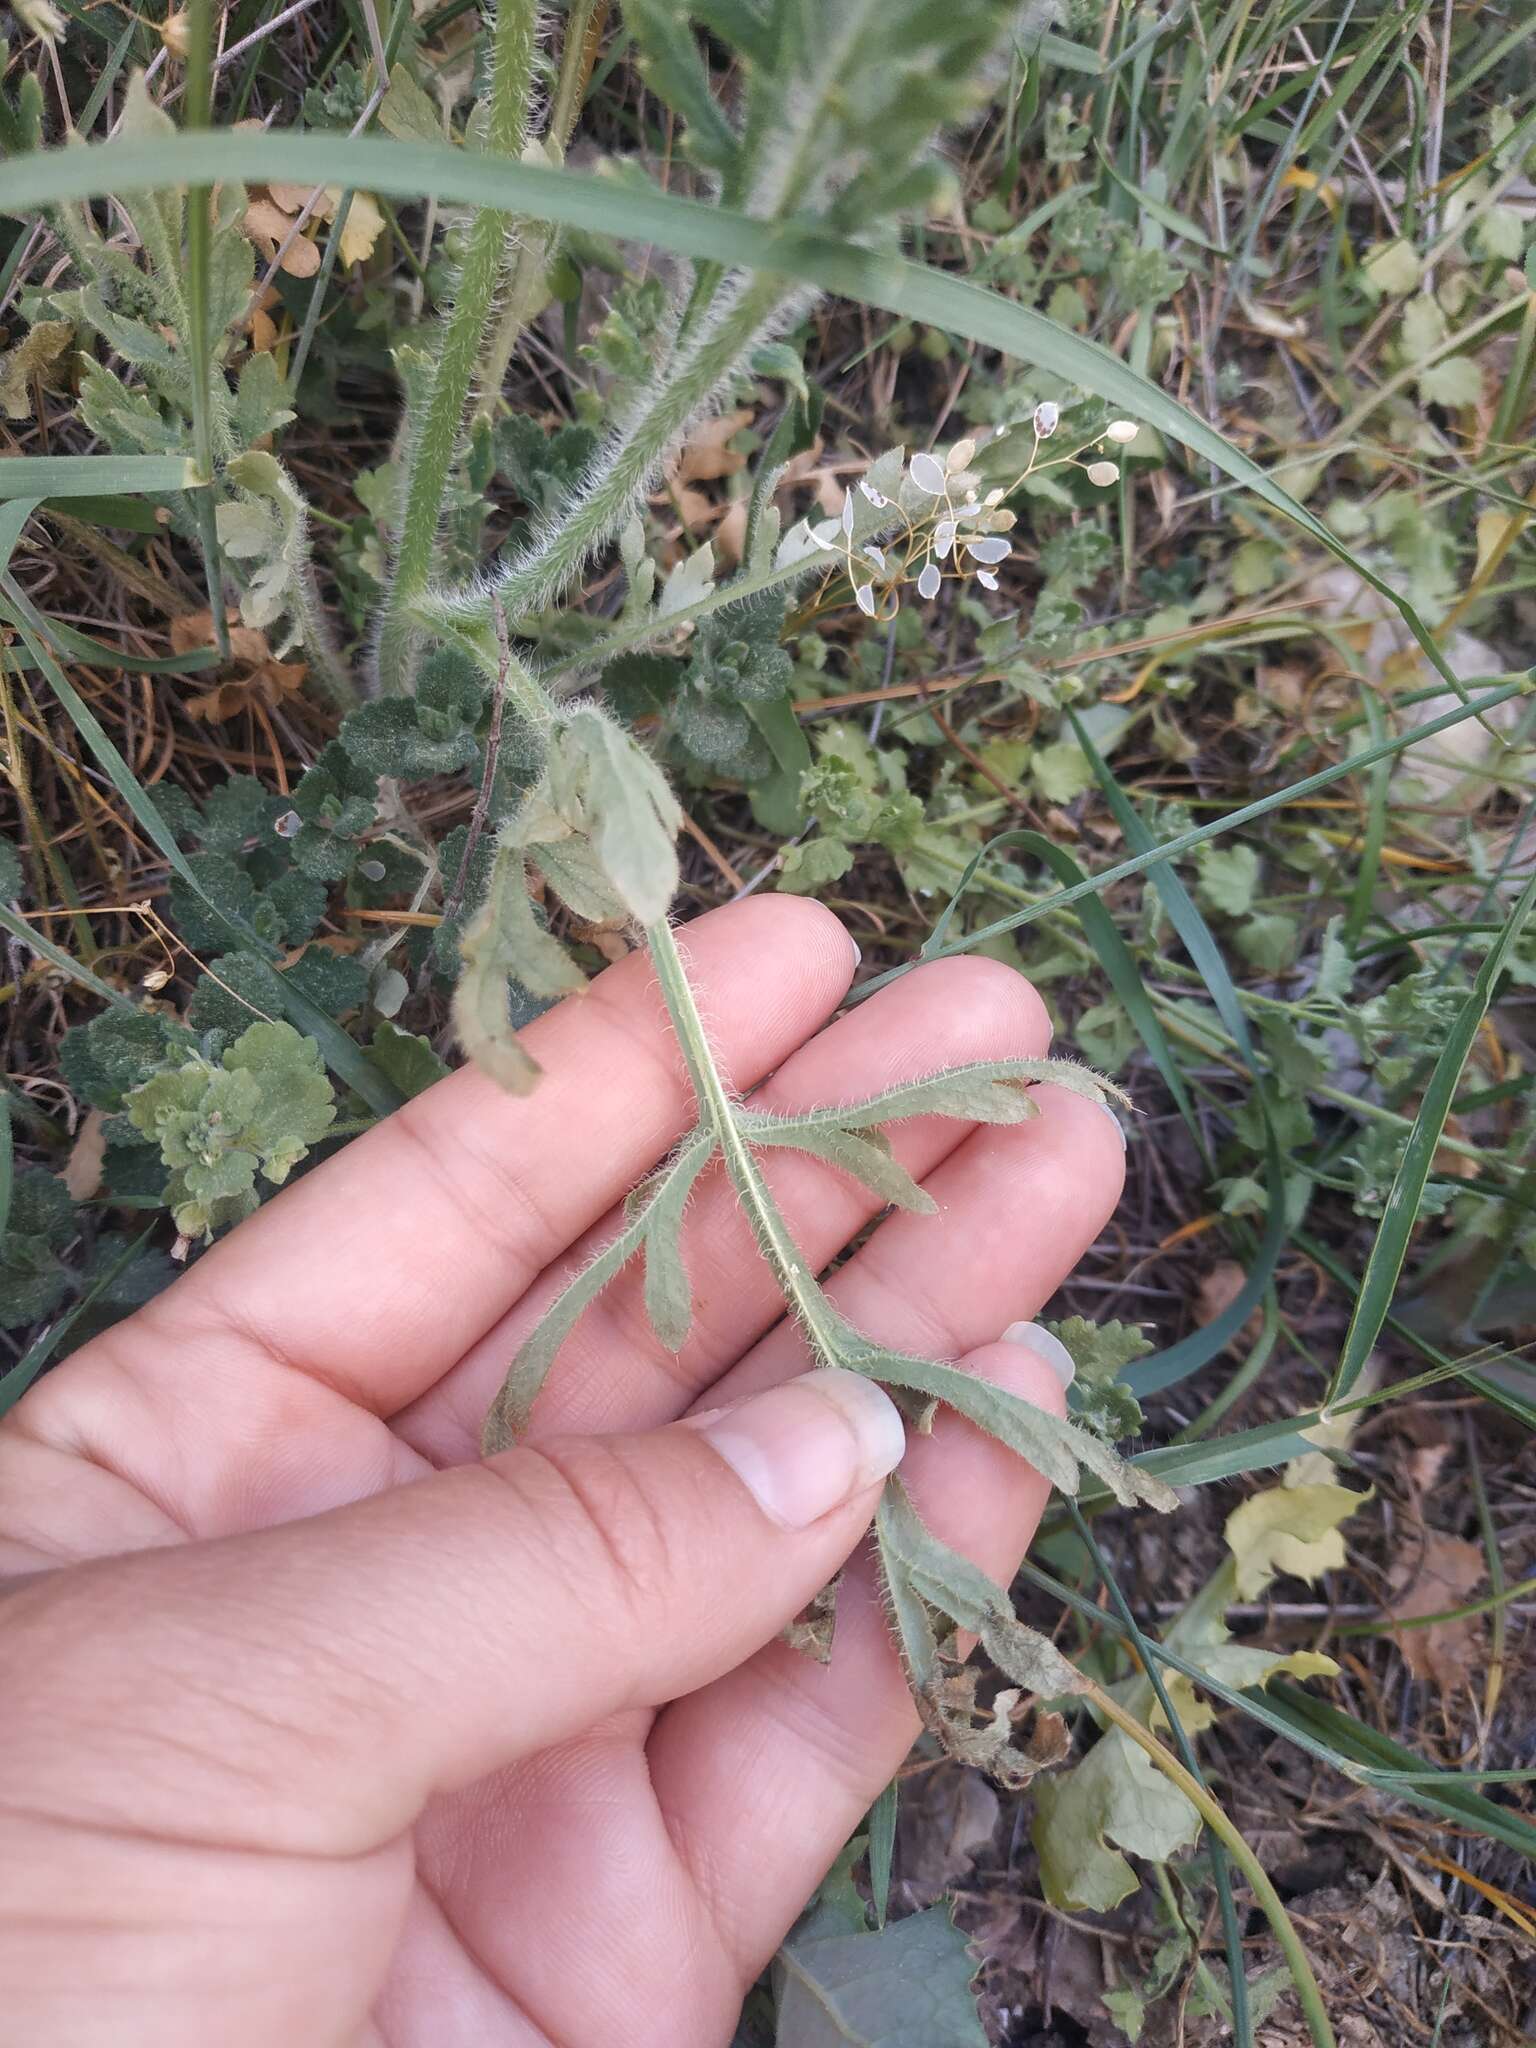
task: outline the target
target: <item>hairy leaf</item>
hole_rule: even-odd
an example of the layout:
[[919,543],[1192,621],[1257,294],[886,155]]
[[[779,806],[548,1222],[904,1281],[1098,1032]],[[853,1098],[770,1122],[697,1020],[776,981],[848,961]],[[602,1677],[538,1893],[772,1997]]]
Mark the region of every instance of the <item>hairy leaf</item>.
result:
[[520,846],[504,842],[497,850],[482,908],[464,931],[459,945],[464,968],[453,999],[454,1026],[464,1050],[510,1093],[528,1093],[541,1070],[522,1045],[509,1015],[508,984],[513,978],[535,995],[554,997],[585,987],[585,977],[562,945],[537,922],[528,893],[526,867]]
[[950,1366],[878,1347],[851,1330],[849,1364],[879,1380],[944,1402],[1014,1449],[1064,1493],[1074,1497],[1079,1487],[1079,1466],[1089,1469],[1126,1506],[1139,1500],[1165,1511],[1178,1505],[1176,1494],[1152,1473],[1125,1461],[1099,1438],[993,1384]]
[[663,918],[679,884],[675,840],[683,815],[661,771],[643,748],[600,712],[589,708],[576,713],[567,729],[567,744],[584,766],[584,795],[590,818],[594,845],[606,876],[630,913],[644,925]]
[[164,1068],[131,1092],[124,1105],[134,1127],[157,1143],[170,1175],[164,1194],[180,1231],[210,1239],[215,1230],[238,1220],[257,1206],[256,1175],[278,1185],[322,1137],[336,1115],[332,1091],[317,1045],[285,1021],[252,1024],[224,1052],[218,1065],[196,1055],[179,1066]]
[[681,1351],[692,1323],[692,1290],[680,1243],[680,1231],[686,1207],[696,1181],[716,1149],[712,1136],[694,1138],[668,1167],[663,1168],[649,1197],[641,1190],[646,1228],[644,1298],[647,1314],[661,1342],[673,1353]]
[[482,1432],[482,1452],[486,1457],[509,1448],[526,1428],[534,1404],[563,1342],[587,1307],[639,1249],[644,1241],[646,1226],[644,1215],[630,1223],[575,1276],[548,1310],[518,1352],[488,1414]]
[[894,1157],[879,1132],[872,1138],[829,1126],[807,1126],[785,1119],[747,1114],[741,1116],[740,1125],[752,1144],[796,1149],[815,1155],[862,1182],[885,1203],[921,1214],[936,1214],[936,1204]]
[[861,1102],[801,1112],[781,1120],[781,1127],[859,1129],[921,1115],[936,1114],[999,1125],[1023,1122],[1039,1113],[1029,1088],[1040,1082],[1063,1086],[1091,1100],[1127,1102],[1120,1089],[1072,1061],[1023,1058],[972,1063],[917,1080],[901,1083]]

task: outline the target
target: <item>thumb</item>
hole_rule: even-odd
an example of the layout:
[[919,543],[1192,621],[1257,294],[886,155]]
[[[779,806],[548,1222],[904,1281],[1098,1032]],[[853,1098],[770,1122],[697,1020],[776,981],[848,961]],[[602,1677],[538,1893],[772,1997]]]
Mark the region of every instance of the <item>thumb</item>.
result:
[[648,1435],[552,1439],[408,1485],[321,1516],[257,1533],[101,1561],[27,1581],[0,1603],[0,1661],[11,1673],[0,1774],[46,1811],[93,1826],[128,1826],[166,1837],[324,1855],[354,1854],[399,1835],[434,1792],[467,1783],[625,1707],[650,1706],[691,1691],[741,1662],[780,1629],[839,1568],[871,1518],[879,1485],[905,1447],[899,1412],[877,1385],[849,1372],[822,1370]]

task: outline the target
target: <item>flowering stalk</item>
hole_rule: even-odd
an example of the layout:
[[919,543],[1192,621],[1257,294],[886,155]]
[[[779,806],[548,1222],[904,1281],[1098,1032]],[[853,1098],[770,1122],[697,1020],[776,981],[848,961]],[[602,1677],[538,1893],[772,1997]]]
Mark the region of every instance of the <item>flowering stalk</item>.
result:
[[[471,223],[454,306],[443,333],[442,346],[423,417],[407,429],[405,503],[390,590],[380,627],[376,657],[379,685],[388,694],[409,690],[411,659],[418,636],[411,606],[429,584],[443,505],[474,373],[506,263],[510,223],[505,215],[483,208]],[[500,0],[496,14],[486,147],[491,154],[520,156],[526,134],[536,23],[534,0]]]
[[[765,277],[722,289],[709,320],[615,436],[612,448],[597,458],[578,497],[496,581],[496,596],[512,620],[552,602],[574,578],[592,554],[615,537],[631,514],[635,500],[693,418],[710,401],[735,364],[773,321],[792,291],[781,279]],[[484,614],[487,599],[480,589],[419,598],[413,609],[420,621],[447,629]]]
[[[549,269],[558,246],[560,230],[552,223],[524,222],[519,225],[521,241],[504,304],[486,344],[475,380],[478,393],[474,418],[488,420],[493,417],[517,343],[541,305]],[[562,165],[580,107],[582,89],[590,64],[589,48],[594,48],[602,33],[597,0],[573,0],[567,19],[553,108],[545,138],[546,154],[552,162]]]

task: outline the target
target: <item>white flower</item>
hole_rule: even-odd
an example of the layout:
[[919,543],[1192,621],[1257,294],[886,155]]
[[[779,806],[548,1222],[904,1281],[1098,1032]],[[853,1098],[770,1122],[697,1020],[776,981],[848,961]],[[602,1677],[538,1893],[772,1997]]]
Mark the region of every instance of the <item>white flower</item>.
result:
[[841,512],[841,528],[844,535],[851,537],[853,532],[854,524],[854,510],[851,492],[846,489]]
[[920,573],[917,586],[920,597],[929,601],[938,594],[941,583],[940,571],[934,562],[929,561]]
[[1105,431],[1105,438],[1120,445],[1128,445],[1136,439],[1140,430],[1137,422],[1123,419],[1111,421]]
[[855,599],[859,609],[867,615],[873,617],[876,612],[876,603],[872,586],[867,584],[855,587]]
[[886,568],[886,561],[883,549],[872,543],[867,543],[862,546],[861,552],[875,567],[883,573]]
[[910,459],[910,479],[918,489],[931,496],[938,496],[944,494],[946,487],[945,471],[932,455],[925,453],[917,453]]
[[1037,405],[1033,417],[1034,431],[1039,438],[1046,438],[1053,434],[1058,427],[1060,416],[1059,406],[1055,402],[1045,401]]
[[977,581],[989,591],[996,592],[999,588],[997,576],[985,569],[979,569],[975,572]]
[[877,509],[885,509],[888,505],[888,500],[879,490],[874,488],[865,481],[861,480],[858,487],[860,492],[871,505]]
[[841,552],[840,540],[841,532],[838,522],[828,520],[809,530],[812,539],[819,548],[834,552]]
[[956,535],[956,526],[954,520],[939,520],[934,531],[934,551],[940,561],[947,559],[955,541]]
[[989,537],[966,542],[966,551],[975,561],[991,566],[1006,560],[1011,552],[1008,542],[1000,538]]
[[948,452],[945,458],[945,469],[951,476],[966,470],[976,451],[976,444],[974,439],[967,438],[955,443]]
[[1086,466],[1086,472],[1090,482],[1097,486],[1107,487],[1116,483],[1120,477],[1120,470],[1116,463],[1102,459]]

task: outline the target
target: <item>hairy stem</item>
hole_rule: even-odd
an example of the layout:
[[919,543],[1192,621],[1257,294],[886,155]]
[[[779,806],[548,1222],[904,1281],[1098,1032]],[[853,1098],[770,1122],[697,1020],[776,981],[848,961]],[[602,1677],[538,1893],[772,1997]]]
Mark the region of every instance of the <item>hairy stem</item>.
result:
[[[792,289],[772,275],[754,279],[704,328],[623,435],[616,449],[600,463],[584,491],[525,557],[508,568],[498,582],[498,596],[512,619],[552,601],[578,573],[587,559],[622,528],[641,489],[682,432]],[[437,623],[483,613],[485,600],[479,591],[445,594],[418,607],[418,615]]]
[[[476,420],[493,418],[517,342],[541,306],[549,267],[559,245],[560,231],[554,224],[520,223],[521,243],[504,304],[485,347],[475,381],[478,394],[474,416]],[[598,36],[601,31],[598,0],[572,0],[565,30],[559,74],[545,144],[552,161],[562,163],[573,130],[597,37],[592,31],[596,15]]]
[[727,1170],[759,1247],[820,1357],[832,1363],[838,1357],[837,1327],[822,1289],[789,1230],[737,1121],[731,1095],[716,1063],[671,925],[663,920],[646,928],[646,939],[703,1122],[720,1145]]
[[[220,658],[229,659],[230,644],[223,597],[222,563],[212,493],[214,466],[211,382],[214,341],[209,328],[211,240],[211,194],[207,187],[193,187],[187,194],[186,220],[187,306],[194,449],[200,487],[192,493],[215,640]],[[194,0],[189,12],[184,125],[189,129],[207,128],[210,116],[212,81],[211,56],[211,7],[208,0]]]
[[[377,657],[381,689],[399,694],[410,687],[409,663],[417,635],[410,608],[430,582],[443,506],[475,369],[503,273],[510,223],[506,215],[483,208],[472,221],[453,309],[447,320],[425,414],[408,435],[405,504],[391,585],[381,626]],[[534,0],[501,0],[496,12],[486,148],[490,154],[519,157],[526,135],[536,18]]]

